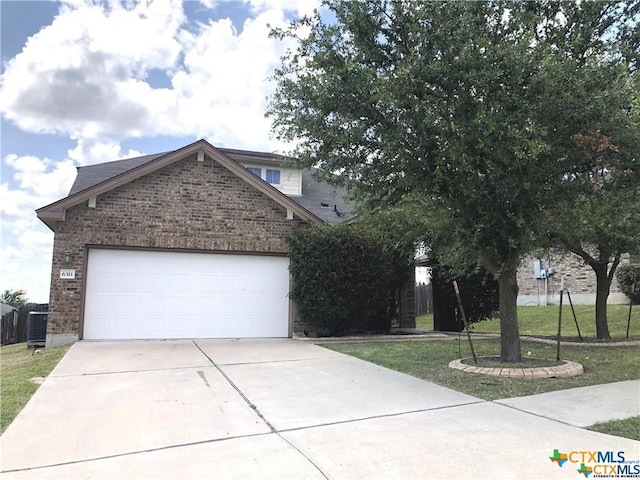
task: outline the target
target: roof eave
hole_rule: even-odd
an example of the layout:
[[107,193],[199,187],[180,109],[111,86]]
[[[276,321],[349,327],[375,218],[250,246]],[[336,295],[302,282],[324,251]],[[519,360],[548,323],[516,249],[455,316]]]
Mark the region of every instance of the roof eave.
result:
[[138,166],[95,185],[36,210],[37,217],[53,230],[52,224],[48,221],[62,221],[68,208],[78,205],[92,197],[96,197],[164,167],[186,156],[202,151],[233,173],[267,196],[303,219],[310,222],[320,224],[326,222],[291,199],[271,185],[259,178],[233,159],[204,140],[199,140],[191,144],[157,158],[147,163]]

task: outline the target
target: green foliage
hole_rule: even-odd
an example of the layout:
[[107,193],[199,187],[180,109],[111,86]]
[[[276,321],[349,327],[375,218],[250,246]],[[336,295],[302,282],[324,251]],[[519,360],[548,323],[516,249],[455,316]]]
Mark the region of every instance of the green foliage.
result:
[[[273,33],[299,39],[299,48],[289,53],[275,76],[279,84],[268,111],[281,138],[300,142],[295,155],[302,164],[319,166],[333,180],[347,185],[362,200],[374,206],[394,204],[410,193],[418,193],[448,212],[449,222],[466,232],[460,239],[481,254],[486,267],[498,271],[506,260],[525,252],[535,235],[540,213],[557,201],[559,187],[569,173],[588,172],[590,167],[572,153],[571,135],[598,129],[609,116],[612,105],[620,105],[621,98],[603,87],[625,82],[625,71],[599,61],[603,55],[618,53],[618,43],[602,39],[611,36],[627,12],[620,4],[593,2],[580,8],[565,2],[388,2],[384,0],[357,2],[335,0],[326,3],[336,20],[325,24],[320,15],[293,23],[291,30]],[[566,24],[557,21],[565,16]]]
[[518,356],[515,273],[520,256],[539,244],[545,234],[541,219],[546,212],[554,212],[560,201],[575,194],[567,189],[567,179],[590,177],[593,165],[572,140],[576,134],[611,136],[619,149],[616,155],[633,169],[638,157],[632,146],[637,131],[633,113],[637,99],[631,84],[637,55],[638,2],[534,2],[498,1],[418,2],[326,0],[329,11],[293,22],[288,30],[275,30],[272,35],[297,41],[297,47],[286,54],[274,77],[278,84],[268,111],[278,136],[299,146],[293,154],[303,166],[317,166],[329,180],[347,186],[366,208],[385,208],[411,197],[435,213],[433,227],[441,245],[449,246],[447,265],[457,261],[469,264],[470,254],[500,281],[502,333],[511,358]]
[[16,308],[26,305],[28,300],[26,296],[26,291],[22,290],[12,290],[6,289],[0,296],[0,303],[8,304]]
[[380,233],[370,226],[357,225],[319,226],[295,231],[290,240],[290,269],[293,280],[292,297],[295,301],[304,324],[313,326],[315,335],[337,336],[347,333],[388,331],[396,311],[398,290],[407,279],[412,259],[408,258],[405,251],[384,240]]
[[464,272],[462,275],[453,270],[438,264],[432,266],[432,274],[434,318],[435,324],[439,330],[450,331],[462,331],[463,325],[459,305],[452,283],[455,279],[458,285],[467,323],[472,324],[489,318],[498,311],[498,285],[493,276],[484,270]]
[[633,304],[640,304],[640,264],[627,264],[619,267],[616,273],[616,276],[620,289],[626,296],[630,298]]

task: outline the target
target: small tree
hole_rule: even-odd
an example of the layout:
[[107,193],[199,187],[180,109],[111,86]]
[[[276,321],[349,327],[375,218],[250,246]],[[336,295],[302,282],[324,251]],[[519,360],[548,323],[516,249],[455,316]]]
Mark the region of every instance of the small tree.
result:
[[6,304],[13,306],[14,308],[18,308],[23,306],[27,304],[28,300],[26,296],[26,291],[22,290],[10,290],[6,289],[0,296],[0,302]]

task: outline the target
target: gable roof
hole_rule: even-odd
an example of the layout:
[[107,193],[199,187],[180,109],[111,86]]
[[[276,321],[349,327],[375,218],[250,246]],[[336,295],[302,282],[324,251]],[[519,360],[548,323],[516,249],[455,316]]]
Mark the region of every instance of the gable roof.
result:
[[[289,197],[245,168],[238,160],[248,162],[254,161],[267,164],[280,165],[283,157],[272,154],[214,147],[205,140],[198,141],[174,151],[150,155],[78,168],[78,174],[68,196],[51,204],[36,210],[38,218],[53,230],[54,222],[64,220],[65,210],[180,160],[194,153],[202,152],[270,198],[286,208],[291,210],[299,217],[312,223],[339,223],[347,218],[344,212],[351,212],[352,204],[342,201],[345,191],[316,181],[312,178],[310,170],[303,170],[303,197]],[[330,209],[322,205],[329,204]]]

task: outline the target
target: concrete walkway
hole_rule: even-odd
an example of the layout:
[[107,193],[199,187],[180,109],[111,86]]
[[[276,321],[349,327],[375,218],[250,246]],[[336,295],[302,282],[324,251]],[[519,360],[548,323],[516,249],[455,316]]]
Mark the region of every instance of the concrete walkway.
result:
[[624,451],[627,460],[640,460],[640,442],[589,432],[574,425],[592,422],[596,410],[606,419],[639,415],[638,381],[561,392],[517,399],[488,402],[304,342],[289,340],[199,340],[195,341],[81,342],[74,345],[0,439],[2,479],[86,478],[90,479],[185,478],[315,478],[319,479],[452,478],[575,478],[578,465],[566,461],[562,467],[549,459],[555,451]]
[[640,416],[640,381],[636,380],[618,382],[550,392],[536,395],[499,400],[496,402],[519,410],[579,427],[586,427],[596,423],[635,416]]

